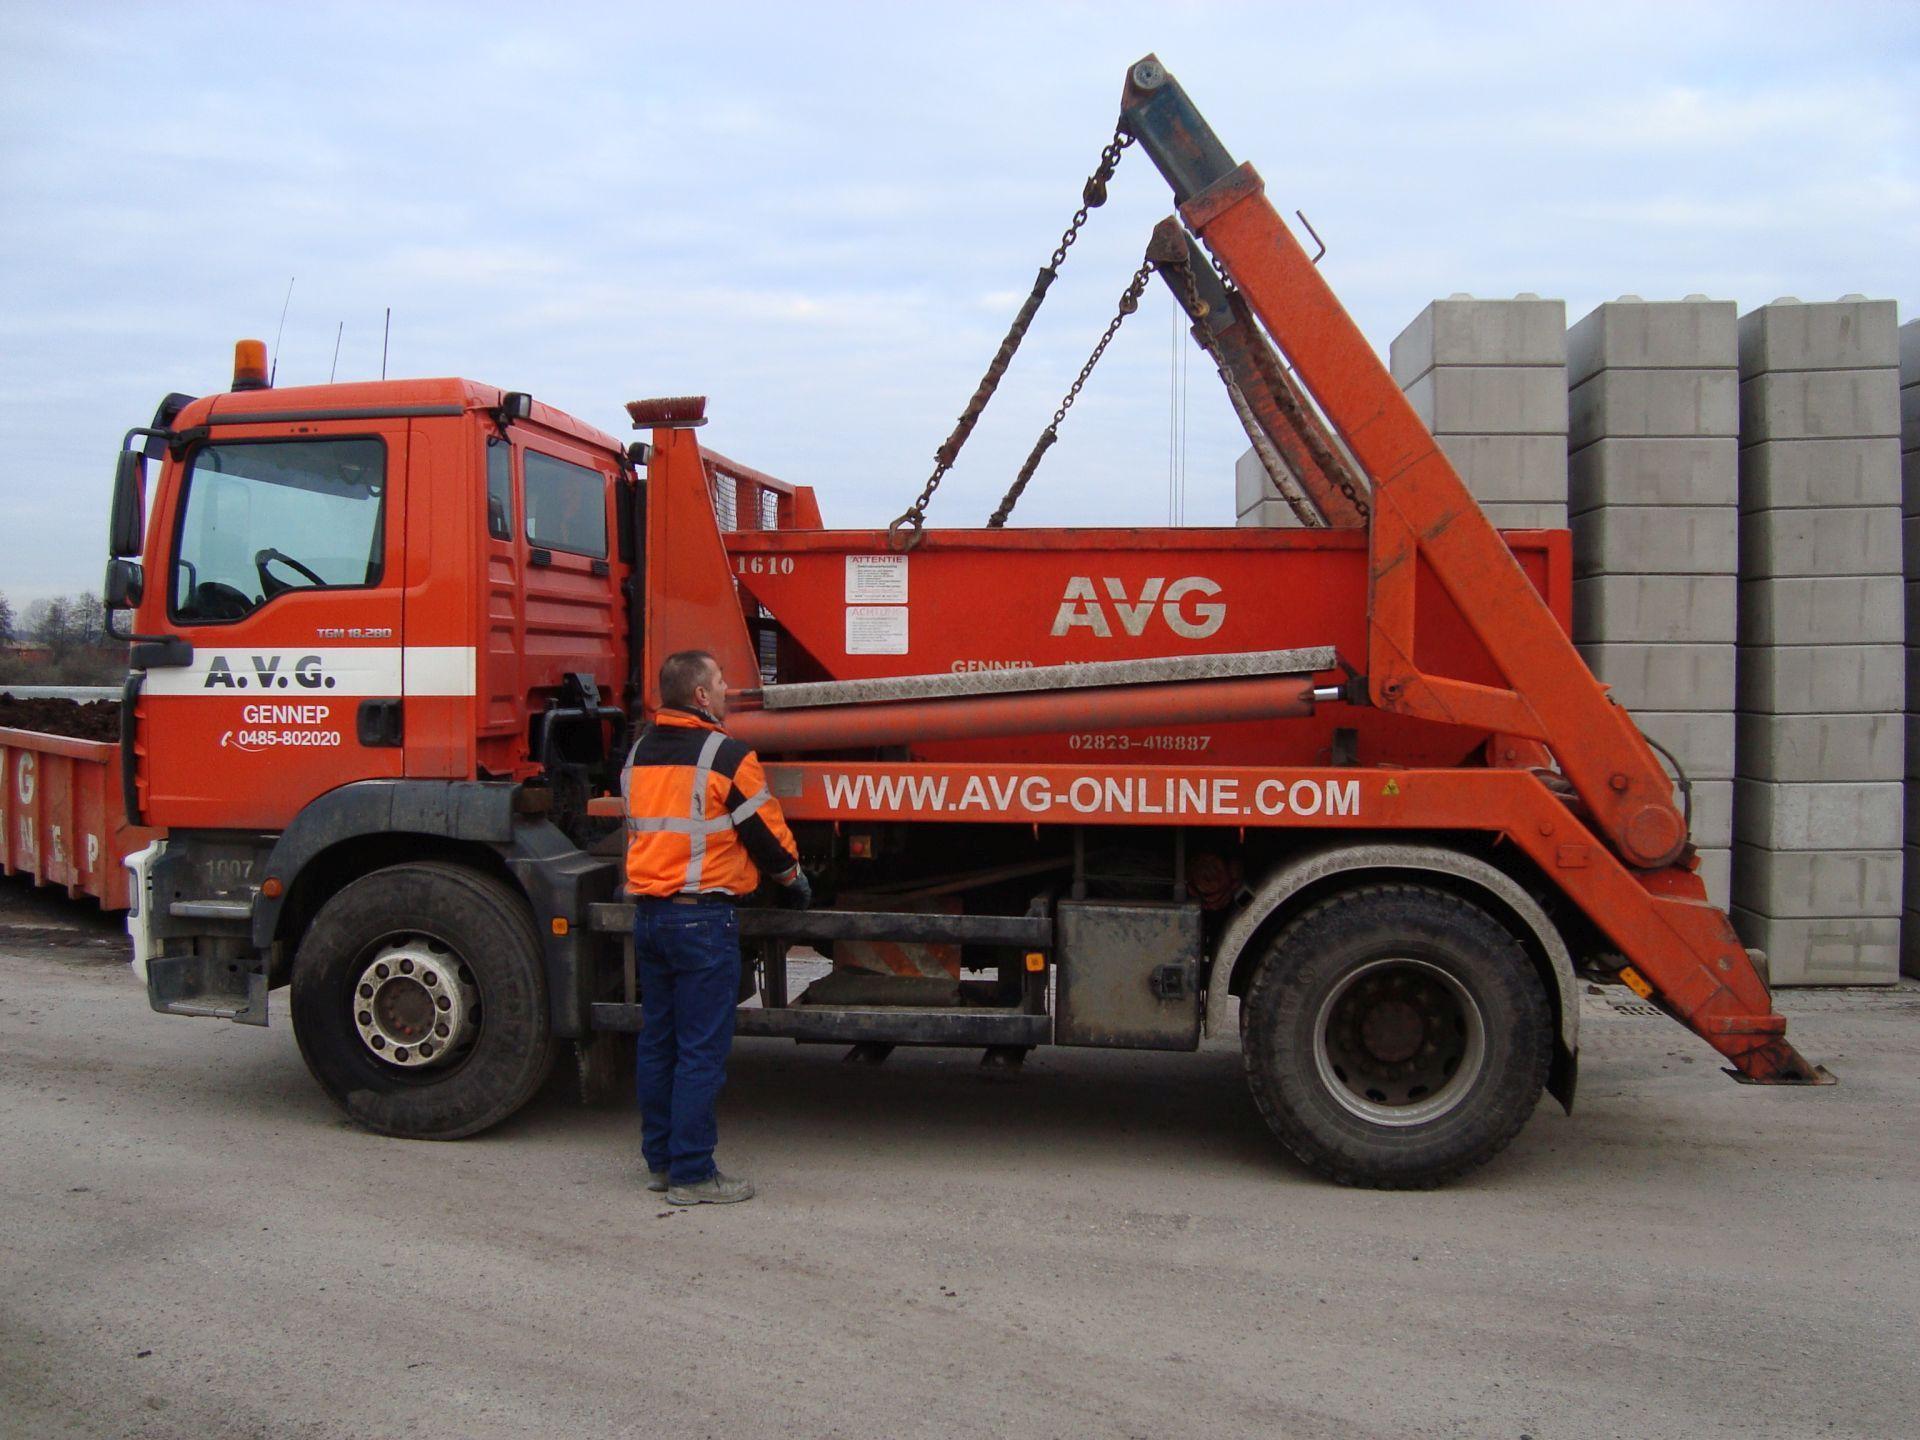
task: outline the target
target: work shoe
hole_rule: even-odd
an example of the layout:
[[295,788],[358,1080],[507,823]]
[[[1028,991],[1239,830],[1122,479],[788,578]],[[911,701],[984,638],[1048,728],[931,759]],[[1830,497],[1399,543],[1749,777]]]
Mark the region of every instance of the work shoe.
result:
[[753,1198],[755,1191],[751,1182],[743,1178],[727,1176],[716,1170],[713,1175],[702,1181],[684,1185],[675,1183],[667,1189],[667,1203],[678,1206],[688,1206],[700,1204],[728,1204],[741,1202]]
[[649,1170],[647,1175],[646,1190],[653,1193],[665,1193],[669,1188],[669,1175],[667,1170]]

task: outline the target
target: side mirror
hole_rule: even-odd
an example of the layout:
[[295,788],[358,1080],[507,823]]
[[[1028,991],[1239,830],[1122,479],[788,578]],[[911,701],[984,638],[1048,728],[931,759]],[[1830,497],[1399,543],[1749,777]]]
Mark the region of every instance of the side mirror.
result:
[[141,451],[123,448],[118,454],[111,511],[109,551],[113,557],[134,557],[142,553],[144,518],[145,458]]
[[497,414],[502,424],[514,421],[524,421],[531,418],[533,402],[531,395],[525,392],[505,392]]
[[103,588],[104,603],[109,610],[130,609],[140,604],[144,591],[144,571],[142,565],[136,560],[116,556],[109,561]]

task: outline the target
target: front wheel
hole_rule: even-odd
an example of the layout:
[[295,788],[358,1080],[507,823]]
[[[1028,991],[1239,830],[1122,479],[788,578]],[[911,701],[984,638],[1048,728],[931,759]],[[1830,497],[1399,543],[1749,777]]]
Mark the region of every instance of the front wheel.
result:
[[1318,903],[1289,922],[1260,961],[1243,1001],[1243,1056],[1256,1106],[1287,1149],[1313,1169],[1341,1183],[1388,1188],[1427,1188],[1459,1176],[1503,1149],[1529,1117],[1543,1089],[1551,1057],[1552,1023],[1547,996],[1524,949],[1494,917],[1456,894],[1411,884],[1381,884],[1348,891]]
[[353,1120],[379,1133],[409,1138],[458,1139],[486,1129],[515,1112],[537,1091],[549,1071],[551,1031],[540,949],[526,902],[496,879],[454,865],[420,862],[377,871],[345,887],[322,906],[300,943],[291,980],[291,1013],[302,1056],[324,1090]]

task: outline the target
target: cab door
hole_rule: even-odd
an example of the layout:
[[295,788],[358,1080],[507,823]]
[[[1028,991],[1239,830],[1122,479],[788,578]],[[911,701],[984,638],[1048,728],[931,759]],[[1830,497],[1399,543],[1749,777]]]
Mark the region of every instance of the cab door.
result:
[[356,420],[334,424],[218,425],[184,457],[160,524],[168,538],[164,561],[150,570],[149,588],[164,587],[165,627],[192,646],[186,663],[148,670],[141,703],[149,820],[165,826],[279,829],[314,797],[351,781],[400,775],[408,431],[406,420]]

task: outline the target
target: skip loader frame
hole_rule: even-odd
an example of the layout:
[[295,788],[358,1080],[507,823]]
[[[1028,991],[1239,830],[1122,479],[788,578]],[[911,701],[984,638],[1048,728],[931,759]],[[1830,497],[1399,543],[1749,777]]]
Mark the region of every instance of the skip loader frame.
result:
[[[668,653],[709,649],[737,686],[727,726],[760,753],[824,907],[806,914],[747,907],[741,1033],[851,1046],[876,1061],[895,1045],[969,1046],[1008,1066],[1041,1044],[1192,1049],[1236,1014],[1254,1101],[1291,1152],[1339,1182],[1430,1186],[1487,1160],[1519,1130],[1544,1087],[1571,1106],[1578,1055],[1576,974],[1626,984],[1701,1037],[1748,1083],[1828,1083],[1787,1041],[1759,963],[1705,893],[1673,776],[1571,644],[1570,537],[1562,530],[1496,532],[1245,163],[1238,164],[1155,57],[1129,69],[1116,131],[1070,228],[911,509],[888,529],[826,530],[813,492],[703,448],[704,400],[635,401],[630,447],[522,395],[460,381],[387,382],[265,394],[264,364],[212,401],[175,396],[128,441],[117,484],[109,604],[136,612],[122,751],[128,818],[168,832],[133,859],[136,951],[156,1010],[265,1023],[269,990],[288,982],[303,1055],[342,1108],[384,1133],[451,1139],[493,1125],[535,1092],[556,1041],[573,1045],[587,1087],[620,1086],[641,1007],[622,885],[619,763]],[[1001,529],[1105,346],[1155,270],[1185,310],[1262,462],[1304,523],[1300,530]],[[924,513],[1123,150],[1149,156],[1177,198],[1092,357],[986,528],[925,529]],[[295,487],[302,512],[375,515],[342,583],[330,552],[252,533],[237,571],[195,527],[193,486]],[[205,763],[264,779],[209,795],[188,753],[197,738]],[[832,970],[791,994],[789,951],[812,945]],[[166,460],[143,535],[144,456]]]
[[[1373,513],[1369,530],[1369,699],[1382,708],[1444,721],[1469,723],[1545,747],[1578,796],[1592,827],[1588,834],[1537,776],[1452,775],[1459,789],[1428,775],[1402,786],[1402,801],[1416,794],[1401,825],[1453,829],[1474,815],[1501,814],[1505,837],[1524,848],[1620,951],[1659,1004],[1730,1060],[1743,1079],[1763,1083],[1815,1081],[1815,1071],[1784,1039],[1785,1025],[1726,915],[1708,904],[1696,875],[1673,867],[1688,839],[1670,779],[1625,709],[1613,703],[1519,571],[1507,549],[1374,351],[1273,207],[1253,166],[1234,162],[1172,76],[1150,55],[1130,70],[1121,116],[1173,188],[1184,221],[1216,256],[1372,481]],[[1415,662],[1415,558],[1425,558],[1509,682],[1503,690],[1426,675]],[[1497,742],[1497,753],[1538,753]],[[1492,805],[1495,784],[1512,787]]]

